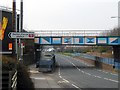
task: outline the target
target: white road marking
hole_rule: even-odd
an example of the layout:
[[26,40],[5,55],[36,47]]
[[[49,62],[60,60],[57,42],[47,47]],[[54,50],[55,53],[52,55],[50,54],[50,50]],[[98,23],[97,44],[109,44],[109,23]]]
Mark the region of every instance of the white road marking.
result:
[[86,72],[84,73],[88,75],[91,76],[91,74]]
[[64,81],[69,83],[69,81],[63,78]]
[[104,78],[106,80],[110,80],[108,78]]
[[[91,74],[86,72],[79,69],[75,64],[68,60],[70,64],[71,63],[74,67],[75,66],[77,70],[87,75],[96,77],[97,78],[101,79],[103,78],[102,77],[94,75]],[[104,78],[102,79],[112,81],[117,83],[118,81],[106,78]],[[100,70],[98,70],[104,72],[105,73],[109,73],[101,70]],[[86,63],[86,65],[87,65],[87,64]]]
[[58,77],[63,78],[61,76]]
[[92,75],[92,76],[97,77],[96,75]]
[[[92,75],[93,74],[88,73],[81,70],[73,63],[71,61],[67,60],[68,62],[71,63],[73,66],[75,66],[77,70],[90,76],[93,76],[100,79],[104,79],[104,80],[112,81],[118,83],[118,81],[115,80],[109,79],[108,78],[103,78],[99,76],[96,76],[96,75]],[[74,86],[75,88],[79,88],[80,89],[79,87],[76,86],[76,85],[72,84],[72,86]],[[107,74],[108,72],[102,71],[102,70],[98,70],[99,71],[103,72]],[[83,63],[88,66],[91,66],[86,63]],[[97,69],[96,69],[97,70]],[[59,71],[60,71],[60,70]],[[115,75],[115,74],[114,74]],[[63,78],[64,79],[64,78]],[[67,80],[68,81],[68,80]]]
[[63,81],[58,81],[58,83],[67,83],[69,82]]
[[32,79],[43,80],[47,79],[45,78],[43,78],[35,77],[29,77]]
[[[71,83],[70,82],[70,81],[67,80],[62,77],[60,72],[60,68],[59,67],[59,72],[58,72],[60,79],[61,77],[63,81],[58,81],[58,83],[70,83],[73,87],[77,88],[77,89],[81,90],[79,87]],[[60,67],[60,64],[59,65]]]
[[118,83],[119,81],[114,80],[110,79],[108,80]]
[[86,72],[82,71],[80,72],[84,73]]
[[104,73],[109,74],[116,76],[118,76],[118,74],[114,74],[106,71],[96,69],[96,70]]
[[111,73],[111,75],[119,76],[117,75],[119,74],[115,74]]
[[79,87],[73,84],[72,85],[72,86],[78,89]]
[[27,72],[34,73],[39,73],[39,72],[35,70],[31,70]]
[[97,78],[101,78],[103,77],[97,76]]
[[[80,60],[73,58],[74,60],[78,61],[81,63],[87,66],[93,66],[95,65],[91,65],[82,61],[83,62],[80,62],[81,61]],[[106,74],[108,73],[110,72],[108,72],[101,70],[96,69],[96,70],[106,73]],[[113,75],[118,76],[118,74],[115,74],[111,73],[109,74]],[[71,63],[76,67],[74,63],[70,62]],[[69,58],[70,58],[70,57],[69,56]],[[80,70],[79,69],[79,71],[80,71]]]
[[[62,77],[60,72],[60,68],[59,67],[59,71],[58,74],[61,79],[65,82],[70,83],[70,82]],[[60,64],[58,65],[60,66]]]

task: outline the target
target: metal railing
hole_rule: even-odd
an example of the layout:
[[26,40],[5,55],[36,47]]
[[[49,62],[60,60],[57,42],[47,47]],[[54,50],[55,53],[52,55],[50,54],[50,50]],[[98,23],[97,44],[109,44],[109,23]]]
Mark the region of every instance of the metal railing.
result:
[[12,90],[16,90],[17,88],[17,71],[3,71],[2,74],[2,89]]
[[11,86],[12,90],[15,90],[17,85],[17,71],[16,71],[11,80],[12,80]]

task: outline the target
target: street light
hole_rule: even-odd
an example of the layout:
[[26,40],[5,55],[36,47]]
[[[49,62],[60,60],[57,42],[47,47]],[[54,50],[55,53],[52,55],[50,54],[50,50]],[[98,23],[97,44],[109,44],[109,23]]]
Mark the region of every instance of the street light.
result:
[[119,21],[120,17],[120,16],[114,16],[110,17],[113,19],[117,18],[118,20],[118,29],[120,26],[120,19]]
[[120,17],[116,16],[112,16],[111,18],[120,18]]

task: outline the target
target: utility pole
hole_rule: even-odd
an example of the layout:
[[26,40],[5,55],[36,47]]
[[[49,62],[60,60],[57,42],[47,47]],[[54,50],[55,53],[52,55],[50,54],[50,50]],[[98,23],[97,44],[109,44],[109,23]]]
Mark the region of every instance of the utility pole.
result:
[[[21,0],[20,3],[20,21],[19,24],[20,22],[20,27],[19,32],[23,32],[23,0]],[[21,39],[19,39],[19,60],[23,60],[23,56],[22,52],[23,54],[22,49],[24,49],[20,46],[23,45],[21,43]]]
[[[16,0],[13,0],[13,8],[12,12],[13,10],[12,15],[12,28],[15,33],[17,31],[16,26]],[[16,53],[17,55],[17,49],[16,48],[17,44],[16,46],[17,38],[14,43],[16,44],[14,44],[15,46],[13,48],[13,54],[15,54]]]

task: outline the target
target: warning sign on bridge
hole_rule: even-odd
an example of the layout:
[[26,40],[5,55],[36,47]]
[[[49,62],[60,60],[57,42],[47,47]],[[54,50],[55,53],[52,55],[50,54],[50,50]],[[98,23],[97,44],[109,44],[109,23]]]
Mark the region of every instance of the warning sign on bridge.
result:
[[111,45],[116,45],[120,44],[120,38],[118,37],[109,37],[108,40],[108,44]]

